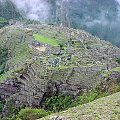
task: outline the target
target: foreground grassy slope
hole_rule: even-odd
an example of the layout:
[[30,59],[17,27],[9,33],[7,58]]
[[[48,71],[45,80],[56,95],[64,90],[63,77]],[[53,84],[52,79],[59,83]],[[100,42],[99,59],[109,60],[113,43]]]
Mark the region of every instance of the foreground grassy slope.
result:
[[62,120],[120,120],[120,92],[115,94],[114,94],[107,97],[101,98],[90,103],[89,103],[75,107],[69,109],[65,111],[51,115],[44,118],[38,120],[52,120],[54,118],[59,117],[57,118],[62,118]]

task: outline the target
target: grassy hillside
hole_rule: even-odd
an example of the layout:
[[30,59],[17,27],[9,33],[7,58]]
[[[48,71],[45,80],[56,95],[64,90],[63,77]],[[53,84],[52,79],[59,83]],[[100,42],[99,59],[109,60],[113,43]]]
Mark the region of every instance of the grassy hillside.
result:
[[1,54],[0,55],[0,59],[1,57],[0,63],[1,61],[0,70],[1,71],[2,71],[0,75],[0,80],[4,80],[5,79],[9,76],[11,76],[11,74],[14,70],[19,68],[20,67],[24,64],[25,64],[26,60],[31,58],[31,55],[32,51],[30,47],[29,48],[29,43],[28,39],[30,38],[27,38],[26,33],[23,32],[23,29],[19,29],[19,28],[14,29],[14,27],[7,27],[2,29],[1,29],[0,46],[0,53],[3,53]]
[[[7,99],[4,103],[7,107],[8,112],[4,116],[12,117],[15,109],[19,110],[15,112],[16,116],[21,108],[30,107],[37,109],[42,108],[49,111],[54,112],[64,110],[71,107],[81,104],[87,103],[92,101],[96,99],[107,95],[111,93],[118,92],[119,86],[116,85],[119,81],[120,68],[119,61],[120,53],[120,49],[110,43],[105,41],[101,41],[99,38],[95,37],[88,33],[82,30],[71,29],[66,27],[60,27],[51,25],[39,24],[32,24],[24,25],[20,22],[15,21],[20,25],[15,25],[7,26],[1,29],[0,30],[0,49],[0,58],[7,57],[4,59],[0,59],[0,61],[2,64],[0,67],[1,71],[0,80],[0,97],[2,97],[3,102]],[[36,117],[36,111],[29,109]],[[97,86],[101,87],[97,91],[93,91]],[[99,90],[102,90],[102,96]],[[3,104],[1,104],[1,109],[3,108]],[[23,109],[23,113],[28,111],[24,110]],[[118,87],[116,91],[116,86]],[[77,100],[77,95],[79,97]],[[41,114],[41,111],[38,112]],[[91,92],[88,91],[91,90]],[[86,94],[83,93],[86,92]]]
[[40,42],[52,45],[53,46],[59,46],[58,42],[54,39],[53,39],[46,37],[43,36],[38,34],[34,34],[34,38],[39,42]]
[[93,120],[120,120],[120,92],[115,94],[114,94],[107,97],[101,98],[90,103],[86,104],[71,108],[65,111],[51,115],[47,117],[40,119],[38,120],[51,120],[56,118],[64,120],[88,120],[86,119]]

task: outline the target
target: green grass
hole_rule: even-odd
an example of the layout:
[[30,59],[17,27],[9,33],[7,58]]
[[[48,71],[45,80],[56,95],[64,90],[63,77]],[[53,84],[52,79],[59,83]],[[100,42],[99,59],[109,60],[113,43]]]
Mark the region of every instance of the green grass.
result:
[[[70,120],[78,120],[85,119],[87,120],[89,118],[92,120],[101,120],[99,119],[103,118],[103,120],[120,120],[120,104],[118,103],[120,100],[120,92],[116,93],[112,95],[98,99],[86,104],[78,105],[75,107],[73,107],[65,111],[60,112],[58,113],[52,114],[44,118],[38,120],[49,120],[49,119],[54,117],[57,116],[62,117],[64,119],[70,118]],[[83,102],[85,97],[82,98],[82,96],[79,100]],[[91,97],[90,100],[90,101],[96,97],[96,95],[92,95],[95,97]]]
[[[89,93],[83,92],[76,98],[75,99],[68,95],[69,96],[59,95],[61,94],[48,98],[47,97],[44,103],[45,106],[48,111],[55,112],[59,112],[67,109],[73,107],[84,104],[91,102],[99,98],[101,98],[109,95],[109,93],[105,91],[101,91],[101,88],[100,90],[97,86],[96,89],[94,89],[88,92]],[[119,84],[116,89],[115,87],[115,92],[119,92]]]
[[46,99],[44,103],[45,106],[48,111],[54,112],[58,112],[64,110],[73,106],[72,103],[73,105],[74,101],[71,96],[65,96],[61,94],[60,95],[52,96],[54,97],[46,98]]
[[7,20],[1,17],[0,18],[0,23],[4,23],[8,21]]
[[[103,91],[98,85],[96,88],[91,90],[92,91],[84,92],[80,92],[82,93],[78,95],[75,99],[68,95],[67,97],[67,95],[65,96],[60,94],[49,98],[46,98],[45,102],[44,103],[45,106],[48,111],[55,112],[59,112],[67,109],[73,107],[80,105],[82,105],[93,101],[100,98],[105,97],[109,95],[110,95],[110,93],[106,91]],[[111,93],[113,93],[120,92],[120,84],[116,84],[114,88],[114,92]]]
[[116,72],[120,72],[120,67],[115,67],[117,68],[113,68],[112,71]]
[[18,114],[18,118],[20,118],[22,120],[35,120],[39,118],[41,118],[48,115],[48,113],[44,110],[40,109],[36,109],[26,108],[25,109],[21,109],[19,113]]
[[116,61],[117,62],[120,64],[120,58],[117,58]]
[[114,68],[109,71],[102,71],[102,75],[105,77],[107,77],[113,73],[114,72],[120,72],[120,67],[115,67],[117,68]]
[[4,107],[4,102],[2,101],[0,101],[0,111],[1,113]]
[[60,45],[57,41],[56,39],[48,38],[44,36],[37,34],[32,35],[34,36],[35,40],[38,40],[36,41],[40,42],[52,45],[53,46],[59,46]]
[[[22,67],[20,66],[22,66],[26,63],[28,59],[30,59],[32,55],[32,51],[31,48],[28,47],[27,43],[23,42],[25,43],[19,43],[19,45],[15,45],[14,49],[12,49],[12,53],[11,55],[13,56],[10,61],[12,67],[13,66],[15,67],[11,70],[4,71],[6,61],[5,60],[5,56],[7,56],[7,51],[5,48],[5,52],[4,52],[0,50],[0,81],[6,80],[8,76],[9,78],[10,76],[10,78],[14,76],[11,76],[11,73],[16,71]],[[7,58],[6,59],[7,61]],[[1,67],[2,66],[4,67]]]
[[3,74],[1,74],[0,77],[0,81],[7,79],[7,74],[5,73]]

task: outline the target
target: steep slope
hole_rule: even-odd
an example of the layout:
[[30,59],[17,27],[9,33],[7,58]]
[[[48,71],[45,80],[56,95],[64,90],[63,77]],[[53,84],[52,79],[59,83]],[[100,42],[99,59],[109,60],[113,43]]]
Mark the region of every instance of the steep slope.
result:
[[41,120],[120,120],[120,92],[115,94],[114,94],[107,97],[101,98],[90,103],[75,107],[69,109],[65,111],[51,115],[47,117],[40,119]]
[[[16,107],[20,108],[24,106],[41,107],[45,107],[42,104],[45,98],[56,95],[56,94],[61,93],[65,95],[69,95],[76,96],[80,94],[82,90],[83,91],[89,90],[96,87],[98,85],[103,81],[104,83],[103,87],[110,93],[115,89],[111,87],[113,83],[120,83],[120,65],[116,62],[116,58],[120,58],[120,49],[108,42],[102,41],[98,38],[97,38],[86,32],[81,30],[70,29],[65,27],[60,27],[49,25],[39,25],[41,24],[33,25],[27,25],[25,26],[21,24],[17,24],[0,29],[0,48],[4,48],[8,50],[7,58],[5,62],[5,68],[0,78],[1,79],[0,90],[0,99],[2,100],[6,99],[6,103],[12,100],[15,106]],[[5,110],[9,108],[6,105],[3,112],[4,116],[9,115]],[[108,84],[106,84],[106,80]]]
[[[20,67],[18,66],[22,66],[25,63],[26,59],[30,59],[32,53],[31,52],[30,47],[29,49],[29,44],[28,39],[29,41],[29,36],[22,31],[23,29],[18,28],[13,26],[9,27],[6,27],[2,29],[0,29],[0,36],[1,34],[0,42],[0,46],[1,50],[3,48],[5,48],[8,54],[7,53],[7,58],[5,70],[8,71],[14,71],[14,69]],[[0,78],[1,80],[2,78],[2,77]]]
[[9,0],[0,0],[0,17],[2,17],[8,20],[11,19],[18,18],[22,17],[17,9],[13,3]]
[[119,20],[119,6],[120,8],[119,0],[100,0],[102,1],[96,0],[93,1],[89,0],[75,0],[77,1],[69,0],[37,0],[34,4],[34,0],[29,2],[26,0],[17,1],[13,0],[0,0],[0,17],[3,17],[7,19],[7,20],[10,19],[26,17],[29,19],[29,18],[42,21],[47,21],[45,22],[60,25],[68,26],[70,27],[83,29],[89,32],[94,35],[98,36],[102,39],[108,40],[119,47],[120,43],[119,38],[120,38],[119,33],[120,29],[118,25],[120,23]]

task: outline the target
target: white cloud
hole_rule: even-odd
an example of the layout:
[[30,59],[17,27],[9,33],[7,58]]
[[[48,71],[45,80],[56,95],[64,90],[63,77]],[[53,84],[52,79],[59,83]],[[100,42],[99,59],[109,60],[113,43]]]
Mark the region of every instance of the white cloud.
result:
[[120,4],[120,0],[116,0],[119,4]]
[[27,18],[32,19],[39,20],[39,19],[44,21],[45,20],[48,18],[49,12],[49,7],[46,1],[45,3],[45,0],[11,0],[17,7],[17,8],[21,10],[26,14]]

